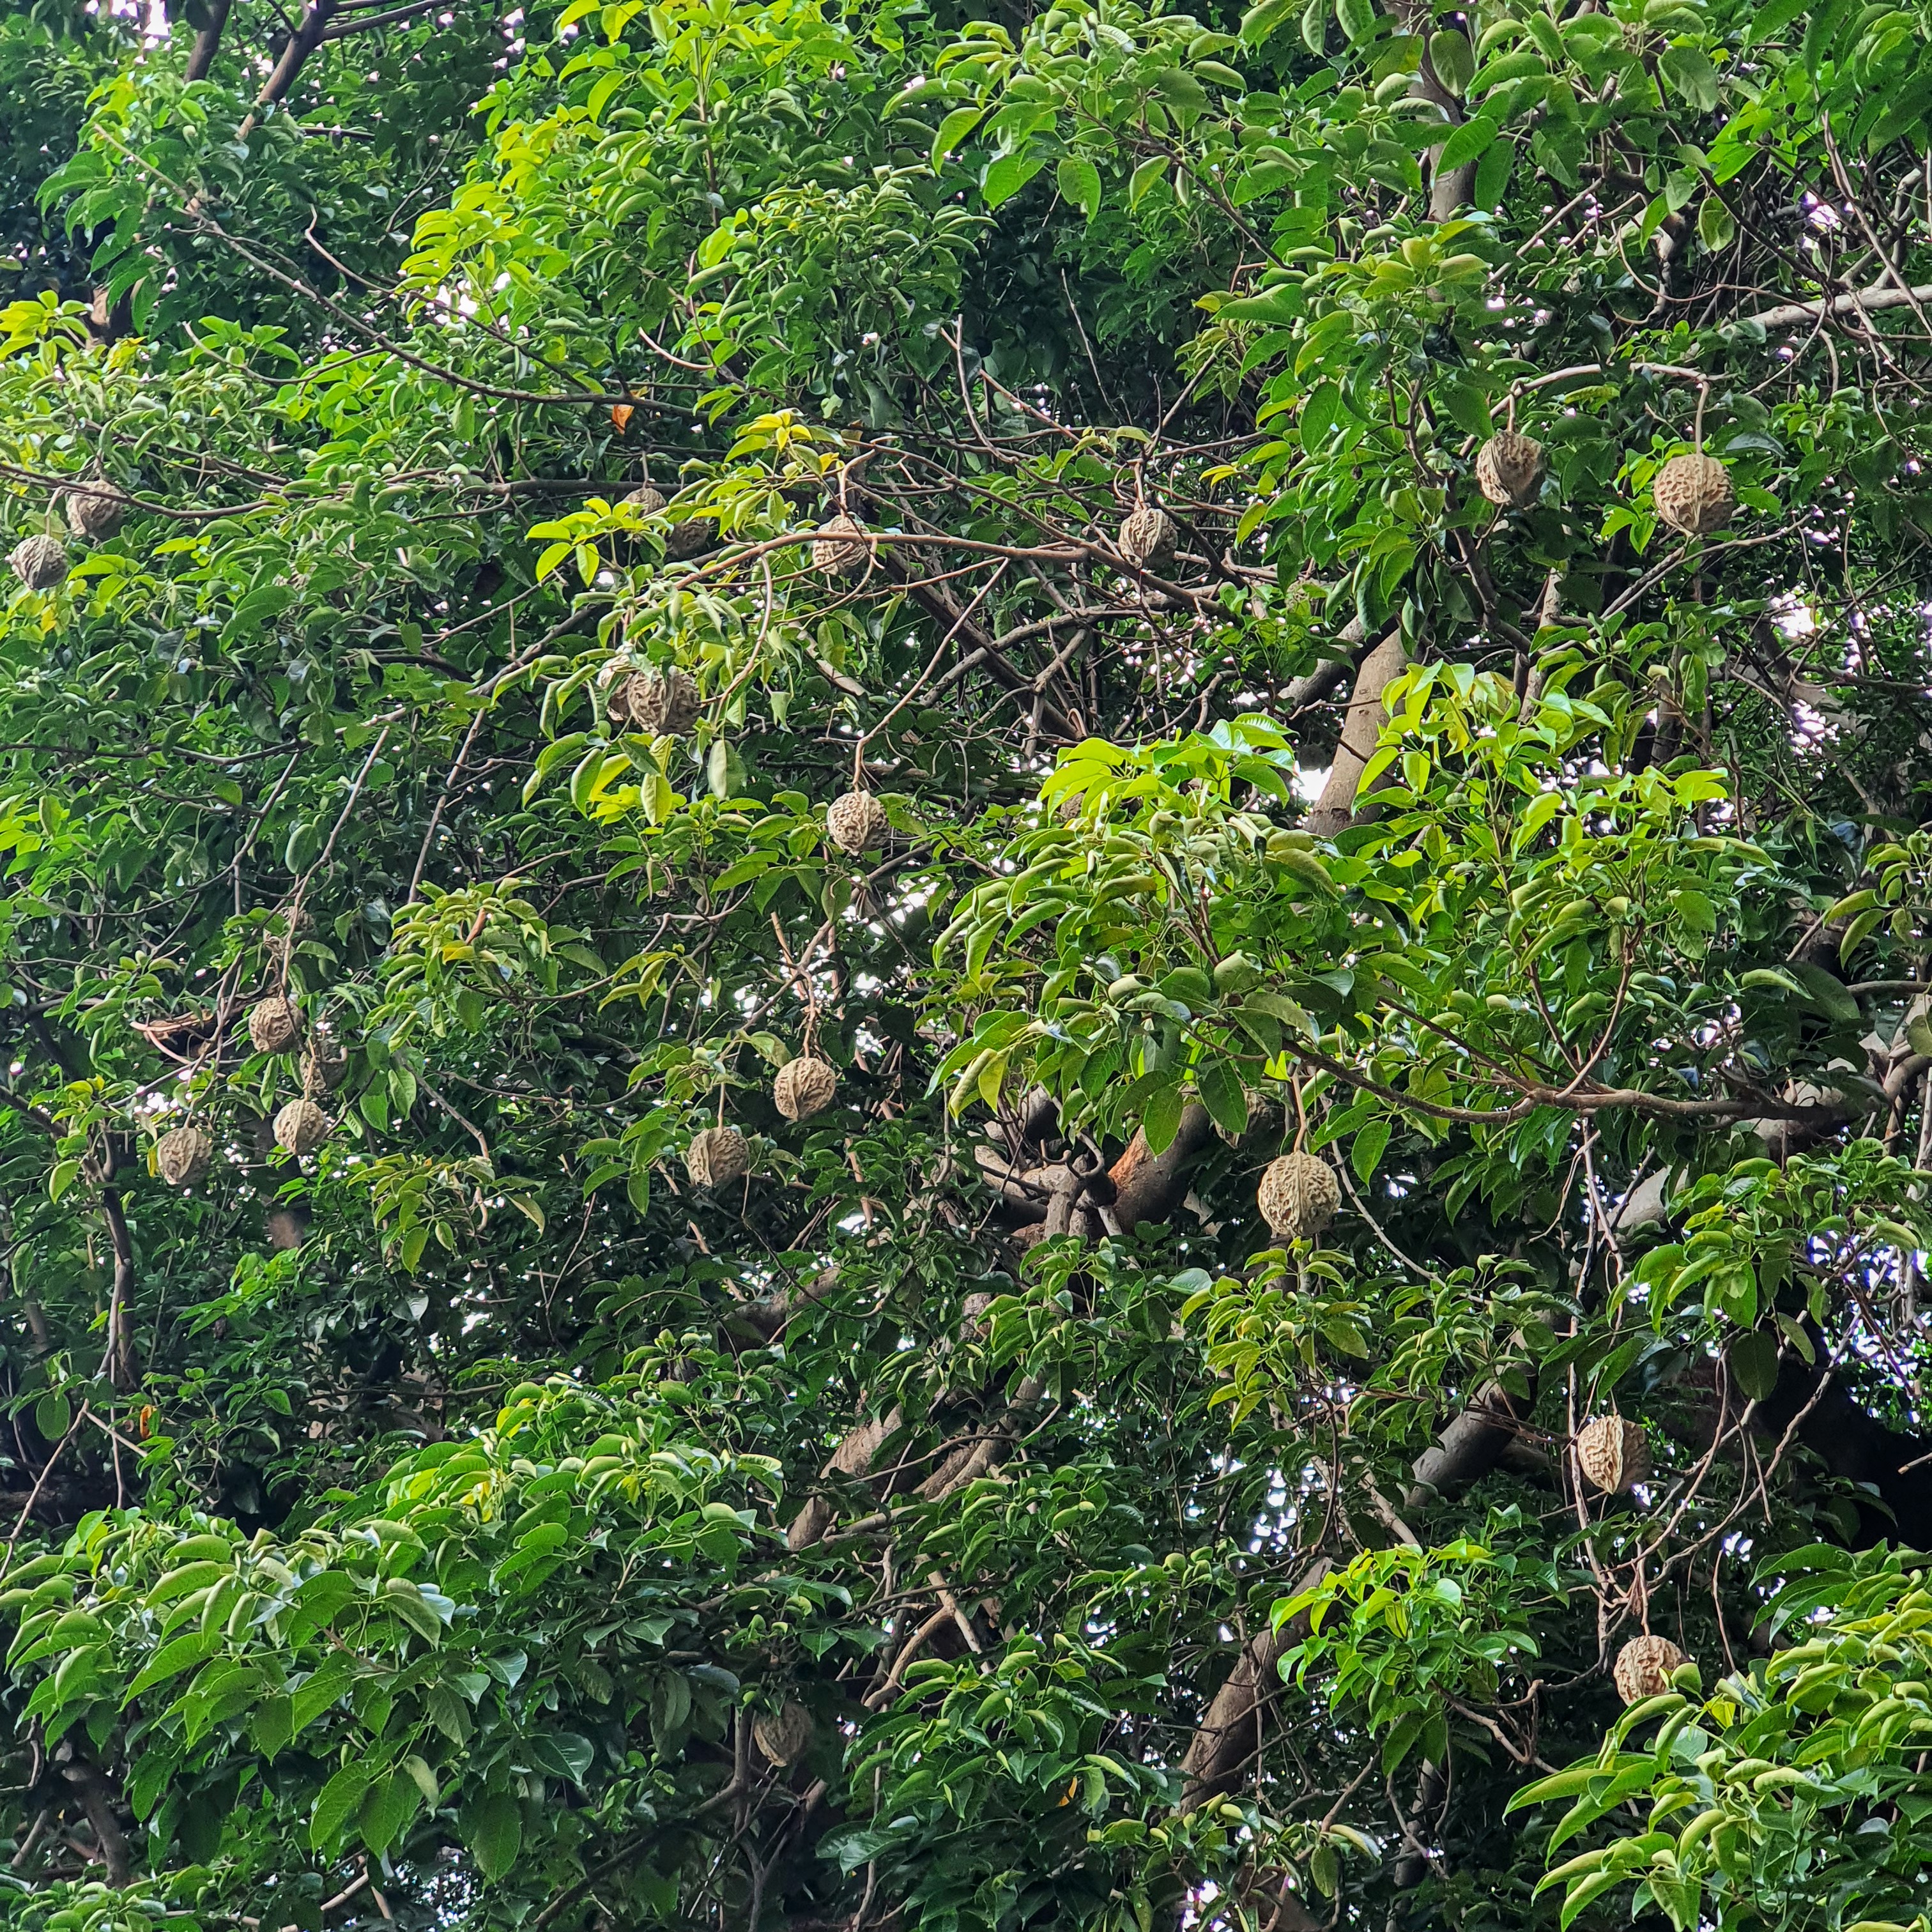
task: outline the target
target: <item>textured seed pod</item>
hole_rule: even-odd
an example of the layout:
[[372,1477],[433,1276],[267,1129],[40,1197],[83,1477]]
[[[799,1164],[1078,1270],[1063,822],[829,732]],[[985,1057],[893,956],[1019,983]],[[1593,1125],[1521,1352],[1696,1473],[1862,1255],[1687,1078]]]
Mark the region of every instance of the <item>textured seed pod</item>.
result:
[[702,552],[711,544],[716,533],[716,525],[708,519],[694,517],[670,523],[665,532],[666,555],[672,560],[685,560]]
[[664,672],[646,671],[632,674],[614,684],[606,703],[612,722],[638,731],[653,735],[681,735],[691,729],[701,712],[701,700],[695,682],[680,669]]
[[1292,1151],[1275,1160],[1264,1172],[1258,1189],[1258,1202],[1265,1220],[1274,1233],[1290,1238],[1314,1239],[1318,1237],[1340,1205],[1340,1186],[1332,1168],[1317,1156]]
[[829,575],[850,577],[863,574],[871,560],[871,546],[865,541],[866,527],[860,520],[842,512],[825,524],[811,547],[813,567]]
[[890,830],[885,809],[874,794],[855,789],[835,800],[826,810],[826,830],[834,844],[847,854],[856,856],[884,842]]
[[1143,504],[1137,507],[1124,521],[1118,536],[1118,548],[1129,561],[1142,568],[1158,572],[1174,562],[1178,535],[1172,520],[1159,508]]
[[700,1187],[717,1190],[744,1177],[750,1168],[749,1148],[744,1136],[736,1127],[719,1126],[705,1130],[694,1136],[686,1155],[687,1171],[692,1182]]
[[347,1049],[329,1035],[318,1032],[312,1039],[302,1065],[304,1089],[332,1093],[340,1084],[347,1070],[349,1059]]
[[1648,1479],[1652,1468],[1651,1447],[1641,1426],[1613,1414],[1593,1418],[1579,1431],[1575,1444],[1576,1460],[1584,1475],[1599,1490],[1610,1495],[1627,1491]]
[[1737,505],[1727,471],[1717,459],[1691,453],[1671,458],[1657,471],[1652,483],[1653,503],[1660,521],[1684,534],[1696,536],[1708,534],[1727,524]]
[[290,1051],[302,1037],[303,1030],[302,1016],[294,1001],[284,996],[274,996],[259,1003],[249,1012],[248,1026],[250,1043],[256,1052],[280,1054]]
[[636,507],[645,515],[654,515],[665,508],[667,500],[661,491],[647,482],[628,493],[620,500],[622,504]]
[[326,1112],[314,1101],[304,1098],[288,1102],[276,1114],[274,1125],[276,1144],[289,1153],[298,1156],[308,1154],[326,1138],[332,1124]]
[[1535,440],[1507,429],[1487,440],[1478,453],[1474,472],[1480,494],[1492,503],[1504,507],[1521,507],[1535,500],[1544,470],[1543,448]]
[[184,1189],[196,1185],[207,1174],[212,1161],[214,1148],[211,1137],[200,1128],[190,1125],[176,1128],[160,1137],[155,1147],[156,1167],[162,1179],[170,1186]]
[[836,1071],[830,1064],[814,1058],[801,1056],[788,1062],[777,1072],[773,1086],[773,1098],[778,1111],[789,1120],[802,1121],[821,1112],[832,1102],[837,1084]]
[[52,536],[42,534],[28,536],[14,548],[8,560],[16,576],[28,588],[36,591],[48,590],[62,583],[69,569],[68,554],[64,545]]
[[1629,1640],[1619,1652],[1614,1668],[1615,1684],[1625,1706],[1634,1705],[1668,1689],[1670,1672],[1690,1660],[1677,1646],[1664,1637],[1646,1634]]
[[69,528],[76,536],[93,540],[106,540],[116,535],[124,524],[130,507],[126,497],[103,484],[84,485],[67,494],[64,513]]
[[777,1714],[761,1713],[754,1720],[753,1736],[760,1752],[773,1765],[782,1767],[791,1766],[803,1756],[811,1745],[814,1729],[811,1715],[802,1704],[789,1699]]

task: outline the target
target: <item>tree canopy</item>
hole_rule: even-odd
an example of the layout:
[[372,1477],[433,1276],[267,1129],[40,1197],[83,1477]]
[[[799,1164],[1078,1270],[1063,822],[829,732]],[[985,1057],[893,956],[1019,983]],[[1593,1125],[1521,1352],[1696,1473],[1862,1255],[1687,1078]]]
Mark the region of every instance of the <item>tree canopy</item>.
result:
[[1932,1451],[1924,1268],[1932,1242],[1932,12],[1923,0],[1267,0],[1238,8],[1070,0],[972,16],[946,0],[192,1],[154,6],[0,5],[0,1902],[22,1932],[1405,1932],[1424,1926],[1846,1932],[1924,1925],[1932,1838]]

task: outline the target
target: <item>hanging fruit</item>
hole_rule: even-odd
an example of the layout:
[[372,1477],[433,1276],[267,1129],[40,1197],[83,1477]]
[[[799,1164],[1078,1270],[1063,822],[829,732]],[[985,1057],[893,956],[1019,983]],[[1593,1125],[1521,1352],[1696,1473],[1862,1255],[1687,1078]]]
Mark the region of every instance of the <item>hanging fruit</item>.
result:
[[1648,1439],[1641,1426],[1613,1414],[1594,1418],[1579,1430],[1575,1444],[1576,1461],[1583,1474],[1596,1488],[1606,1494],[1622,1493],[1647,1480],[1652,1468]]
[[742,1133],[733,1126],[716,1126],[702,1130],[693,1138],[686,1155],[686,1167],[691,1180],[698,1186],[715,1191],[742,1178],[750,1171],[749,1145]]
[[1479,490],[1487,501],[1502,507],[1520,508],[1534,500],[1539,491],[1544,467],[1543,447],[1535,440],[1507,428],[1484,442],[1476,458],[1475,474]]
[[70,531],[78,537],[99,542],[112,538],[123,526],[131,506],[127,497],[102,484],[92,483],[80,486],[68,493],[65,501],[65,517]]
[[776,1074],[773,1086],[773,1100],[779,1112],[790,1121],[802,1121],[824,1111],[833,1101],[838,1082],[836,1070],[830,1064],[814,1058],[802,1055],[788,1062]]
[[682,735],[695,724],[702,710],[702,701],[695,682],[683,670],[674,668],[666,670],[640,670],[621,678],[611,686],[606,708],[614,723],[630,730],[650,735]]
[[666,508],[667,500],[662,492],[647,482],[629,492],[620,500],[622,505],[637,507],[645,516],[655,515]]
[[753,1736],[760,1753],[773,1765],[781,1767],[790,1766],[803,1756],[812,1743],[814,1729],[812,1719],[803,1706],[794,1700],[788,1700],[778,1713],[760,1713],[753,1721]]
[[292,1000],[285,996],[273,996],[254,1006],[248,1016],[248,1029],[251,1044],[256,1052],[277,1054],[289,1052],[302,1036],[304,1022],[299,1009]]
[[1625,1706],[1634,1705],[1669,1689],[1670,1673],[1690,1660],[1680,1648],[1666,1638],[1646,1634],[1630,1640],[1620,1649],[1613,1671],[1615,1684]]
[[1178,532],[1172,519],[1160,508],[1143,503],[1137,506],[1123,522],[1116,542],[1123,556],[1137,567],[1156,572],[1165,570],[1174,562],[1178,548]]
[[302,1062],[302,1081],[306,1091],[333,1092],[340,1085],[350,1064],[347,1049],[326,1032],[319,1030],[312,1036]]
[[876,796],[862,790],[853,790],[835,800],[826,811],[826,830],[833,843],[848,855],[856,856],[884,842],[890,832],[890,825],[884,808]]
[[1736,500],[1726,466],[1715,459],[1699,453],[1682,454],[1669,460],[1658,470],[1652,482],[1653,504],[1659,519],[1673,530],[1689,536],[1707,535],[1727,524],[1736,507]]
[[1318,1156],[1294,1150],[1276,1158],[1264,1172],[1258,1187],[1257,1202],[1269,1226],[1276,1234],[1290,1239],[1317,1239],[1340,1207],[1340,1186],[1332,1168]]
[[328,1134],[331,1124],[328,1116],[320,1106],[306,1097],[288,1102],[276,1114],[274,1124],[274,1138],[278,1144],[287,1152],[298,1157],[310,1153]]
[[827,575],[852,577],[863,574],[871,561],[872,547],[866,540],[866,526],[858,520],[842,512],[824,524],[812,544],[812,560],[814,568]]
[[184,1125],[162,1135],[155,1146],[156,1169],[167,1186],[184,1190],[195,1185],[205,1178],[211,1166],[214,1150],[212,1138],[198,1126]]
[[68,574],[69,562],[65,546],[50,535],[37,534],[22,539],[10,553],[8,562],[15,575],[26,588],[39,592],[61,584]]

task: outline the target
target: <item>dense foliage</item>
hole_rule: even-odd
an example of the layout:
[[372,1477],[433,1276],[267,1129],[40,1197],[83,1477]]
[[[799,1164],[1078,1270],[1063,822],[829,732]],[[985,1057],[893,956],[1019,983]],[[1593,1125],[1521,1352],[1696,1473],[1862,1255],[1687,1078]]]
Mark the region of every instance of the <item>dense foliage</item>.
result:
[[0,1343],[0,1902],[29,1932],[404,1928],[984,1932],[1647,1924],[1814,1932],[1924,1924],[1932,1831],[1932,1433],[1922,1412],[1932,1158],[1932,12],[1922,0],[1262,0],[1246,13],[1077,0],[974,20],[941,0],[550,0],[503,15],[457,0],[194,0],[178,14],[40,0],[0,8],[0,1222],[10,1279]]

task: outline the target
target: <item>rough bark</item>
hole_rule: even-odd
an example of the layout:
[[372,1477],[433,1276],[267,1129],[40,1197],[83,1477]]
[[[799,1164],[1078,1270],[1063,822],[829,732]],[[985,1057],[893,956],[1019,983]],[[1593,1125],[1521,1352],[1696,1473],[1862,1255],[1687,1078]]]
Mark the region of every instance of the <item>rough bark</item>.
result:
[[1358,670],[1343,729],[1322,794],[1306,822],[1308,830],[1321,837],[1331,837],[1350,824],[1357,811],[1357,792],[1363,772],[1377,746],[1384,718],[1383,698],[1389,684],[1406,668],[1408,660],[1399,630],[1383,638],[1363,661]]
[[[1492,1469],[1516,1438],[1520,1423],[1517,1404],[1500,1386],[1490,1383],[1479,1390],[1467,1407],[1453,1418],[1413,1466],[1414,1482],[1404,1494],[1403,1510],[1412,1515],[1426,1509],[1433,1502],[1450,1499]],[[1520,1406],[1526,1414],[1532,1403],[1523,1402]]]
[[[1215,1694],[1183,1760],[1186,1779],[1180,1809],[1187,1812],[1238,1784],[1264,1741],[1269,1717],[1280,1686],[1279,1666],[1282,1656],[1308,1634],[1306,1615],[1292,1618],[1279,1630],[1264,1629],[1248,1640],[1228,1676]],[[1325,1557],[1312,1562],[1295,1581],[1289,1594],[1297,1594],[1318,1584],[1333,1567]]]

